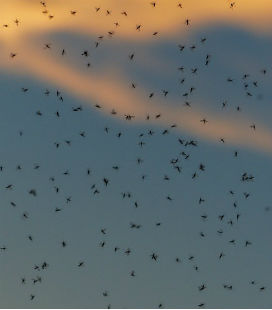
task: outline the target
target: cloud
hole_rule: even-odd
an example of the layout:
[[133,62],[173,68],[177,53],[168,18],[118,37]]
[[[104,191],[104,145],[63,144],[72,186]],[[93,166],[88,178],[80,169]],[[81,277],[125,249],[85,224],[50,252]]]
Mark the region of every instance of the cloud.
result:
[[[2,53],[8,56],[11,51],[18,52],[18,57],[11,61],[1,60],[0,65],[10,72],[28,74],[38,79],[48,81],[79,97],[89,103],[96,102],[102,106],[102,111],[108,113],[114,108],[122,119],[126,113],[135,115],[133,122],[146,122],[146,114],[151,116],[150,122],[163,126],[168,126],[174,123],[180,128],[200,138],[217,142],[220,138],[224,138],[227,144],[242,146],[266,152],[272,152],[272,132],[259,124],[255,132],[249,129],[249,121],[239,118],[230,120],[216,114],[211,111],[178,107],[170,102],[167,108],[161,99],[157,99],[155,104],[147,100],[142,91],[134,90],[129,88],[125,75],[113,68],[106,68],[97,73],[86,73],[61,62],[49,54],[42,53],[41,46],[37,46],[36,41],[37,36],[58,31],[74,32],[82,34],[102,35],[106,32],[114,29],[122,40],[144,41],[150,38],[153,31],[159,31],[161,36],[170,37],[181,31],[188,34],[188,28],[183,24],[186,18],[190,19],[193,27],[198,27],[218,21],[241,25],[251,30],[265,32],[270,24],[269,7],[272,11],[272,2],[267,0],[253,1],[240,1],[234,10],[229,9],[229,1],[206,1],[198,0],[182,1],[184,8],[179,10],[176,3],[170,5],[168,1],[158,1],[158,5],[155,9],[145,1],[104,0],[99,12],[95,13],[94,6],[100,7],[100,1],[95,0],[91,3],[81,0],[74,1],[70,0],[47,1],[48,14],[44,14],[40,13],[43,9],[38,2],[11,0],[3,3],[4,7],[0,14],[0,19],[11,26],[1,31],[0,38],[2,45]],[[143,31],[137,32],[135,28],[136,24],[143,24]],[[22,24],[17,28],[13,22],[17,17]],[[78,15],[72,17],[69,10],[78,10]],[[200,121],[204,117],[210,121],[204,126]],[[121,26],[115,29],[113,22],[118,21]],[[120,14],[124,10],[129,14],[128,18]],[[159,113],[163,116],[157,120],[153,117]],[[111,10],[111,15],[106,16],[106,9]],[[54,15],[53,19],[49,21],[48,13]],[[15,9],[21,16],[15,16]]]
[[[38,1],[28,0],[23,1],[19,0],[10,0],[1,3],[1,10],[0,15],[1,21],[5,24],[9,24],[9,27],[0,32],[0,38],[14,41],[23,36],[49,31],[59,31],[63,30],[95,35],[101,35],[113,30],[121,37],[127,40],[150,40],[151,35],[154,31],[158,31],[161,37],[167,37],[182,33],[184,34],[188,33],[188,27],[185,26],[185,19],[190,19],[191,27],[201,27],[220,22],[244,27],[251,31],[270,33],[271,26],[270,17],[270,13],[272,10],[272,2],[269,0],[245,0],[237,1],[234,9],[229,8],[231,1],[226,0],[220,1],[186,0],[182,0],[183,9],[177,8],[178,1],[161,0],[157,2],[156,8],[152,8],[149,1],[139,0],[104,0],[102,1],[94,0],[90,2],[83,0],[60,0],[56,1],[46,0],[47,7],[45,9]],[[21,27],[16,27],[13,21],[17,18],[21,21]],[[136,25],[142,24],[142,31],[136,31]],[[78,15],[72,16],[69,12],[76,9]],[[121,26],[117,28],[113,25],[117,20]],[[128,13],[127,17],[121,14],[124,10]],[[41,12],[45,10],[49,11],[46,15]],[[106,10],[111,11],[110,15],[106,15]],[[54,18],[49,20],[48,15],[54,16]],[[97,13],[95,7],[101,8]]]

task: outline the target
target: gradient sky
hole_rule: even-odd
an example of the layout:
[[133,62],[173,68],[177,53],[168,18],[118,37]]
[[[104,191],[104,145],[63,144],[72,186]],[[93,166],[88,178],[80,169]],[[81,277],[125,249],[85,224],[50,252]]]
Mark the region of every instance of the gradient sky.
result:
[[[159,304],[167,308],[197,308],[202,302],[206,308],[271,308],[272,209],[271,202],[272,108],[271,104],[272,4],[270,0],[205,1],[201,0],[155,0],[156,6],[145,0],[47,0],[44,7],[38,0],[2,0],[0,15],[0,91],[1,95],[0,114],[0,164],[3,168],[0,172],[0,247],[7,250],[0,250],[0,308],[107,308],[158,308]],[[255,177],[253,182],[240,182],[244,172]],[[182,145],[179,140],[197,141],[197,147]],[[177,158],[180,174],[170,162]],[[140,229],[130,229],[130,223],[141,224]],[[45,270],[40,269],[45,260],[50,266]],[[159,255],[157,261],[150,259],[153,252]],[[131,192],[131,197],[121,198],[124,192]],[[38,196],[29,195],[30,189],[35,189]],[[39,275],[42,279],[41,283],[32,284]],[[124,115],[133,115],[132,121],[126,120]],[[201,163],[205,165],[205,171],[198,170]],[[105,186],[103,178],[109,179],[109,186]],[[61,241],[67,241],[67,246],[63,249]],[[93,184],[100,194],[94,195]],[[180,52],[179,45],[185,45],[184,51]],[[199,69],[196,74],[191,73],[193,68]],[[82,111],[72,111],[81,105]],[[191,155],[186,160],[182,152]],[[78,267],[79,261],[84,261],[84,266]],[[144,161],[140,164],[136,163],[139,157]],[[70,203],[66,203],[67,196],[72,198]],[[81,54],[88,50],[88,58]],[[199,197],[206,200],[199,205]],[[198,290],[203,283],[206,290]],[[210,62],[204,65],[208,54]],[[129,247],[131,255],[124,254]],[[219,260],[221,251],[226,255]],[[133,269],[136,277],[129,276]],[[233,286],[231,291],[223,285]],[[224,214],[221,222],[217,216]],[[208,119],[204,126],[201,119]],[[246,200],[244,193],[251,193]],[[112,166],[120,166],[117,172]],[[41,271],[33,269],[37,264]],[[170,181],[163,180],[166,174]],[[100,232],[105,227],[106,235]],[[252,243],[245,247],[246,240]],[[196,89],[190,94],[191,86]],[[163,89],[170,93],[163,95]],[[12,183],[12,189],[5,188]]]

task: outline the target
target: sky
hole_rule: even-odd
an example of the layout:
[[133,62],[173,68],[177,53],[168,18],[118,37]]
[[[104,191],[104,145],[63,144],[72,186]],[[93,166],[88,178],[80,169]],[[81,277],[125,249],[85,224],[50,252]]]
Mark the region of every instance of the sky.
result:
[[270,179],[272,147],[271,106],[271,56],[272,52],[271,19],[272,2],[268,0],[205,1],[199,0],[91,0],[46,0],[2,0],[0,15],[0,94],[0,198],[0,308],[271,308],[272,217]]

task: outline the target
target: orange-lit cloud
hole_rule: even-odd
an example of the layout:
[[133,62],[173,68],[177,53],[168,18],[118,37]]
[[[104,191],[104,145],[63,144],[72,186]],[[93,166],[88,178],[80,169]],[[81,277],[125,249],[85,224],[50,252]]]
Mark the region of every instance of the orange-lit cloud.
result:
[[[271,20],[272,2],[269,0],[243,0],[237,1],[233,10],[229,8],[231,1],[227,0],[210,1],[196,0],[181,0],[182,8],[178,7],[179,0],[165,0],[155,1],[157,4],[155,8],[150,5],[150,1],[140,0],[95,0],[91,1],[81,0],[60,0],[56,1],[50,0],[46,1],[47,6],[43,7],[38,1],[30,0],[11,0],[1,3],[0,19],[3,24],[7,24],[10,26],[0,32],[0,39],[17,40],[22,36],[37,32],[55,31],[59,31],[63,30],[96,35],[101,35],[108,31],[114,30],[119,36],[129,40],[143,40],[152,38],[151,34],[155,31],[159,32],[160,36],[172,36],[178,33],[185,32],[189,29],[185,25],[185,20],[189,19],[192,27],[204,26],[217,22],[241,26],[253,31],[271,32]],[[13,22],[17,17],[23,26],[17,28]],[[138,24],[142,24],[142,31],[139,32],[134,29]],[[73,17],[70,13],[71,10],[76,10],[77,14]],[[121,26],[116,28],[113,22],[118,22]],[[127,17],[121,14],[124,10],[128,13]],[[106,15],[106,10],[110,10],[110,15]],[[98,12],[95,11],[95,7],[100,8]],[[55,16],[49,20],[49,15]],[[45,10],[49,13],[43,14]]]
[[[219,21],[224,23],[237,24],[251,30],[265,32],[271,27],[269,12],[272,8],[272,2],[268,0],[250,1],[252,0],[237,1],[237,6],[233,10],[229,8],[230,1],[220,1],[186,0],[182,1],[183,9],[177,7],[178,1],[166,0],[157,1],[157,8],[152,8],[149,1],[137,0],[111,0],[97,1],[73,0],[46,1],[47,7],[43,8],[38,1],[26,0],[10,0],[3,3],[0,18],[9,27],[1,29],[0,36],[0,42],[2,46],[2,53],[8,58],[0,61],[0,65],[7,70],[16,73],[26,73],[42,80],[48,81],[68,91],[89,102],[95,101],[103,107],[102,111],[109,113],[114,108],[123,117],[125,113],[135,115],[135,121],[143,122],[147,114],[154,115],[159,113],[163,116],[155,121],[153,116],[150,121],[159,125],[168,126],[174,123],[184,130],[201,138],[217,141],[222,137],[229,143],[243,146],[268,152],[272,152],[272,132],[260,125],[254,133],[249,127],[249,123],[244,119],[227,120],[211,112],[194,110],[187,110],[176,107],[165,107],[159,99],[154,105],[147,101],[140,91],[129,89],[123,74],[107,68],[107,72],[102,71],[98,74],[88,74],[61,63],[52,56],[41,53],[41,47],[35,45],[35,38],[39,35],[59,31],[74,32],[82,34],[103,35],[109,31],[114,30],[118,36],[124,40],[143,41],[153,39],[152,35],[153,31],[159,31],[161,37],[175,36],[178,32],[188,33],[188,28],[184,24],[185,19],[189,17],[193,28]],[[13,61],[9,61],[8,56],[10,52],[18,52],[18,57]],[[208,125],[204,126],[198,121],[205,116],[209,121]],[[138,32],[134,27],[138,24],[142,25],[142,31]],[[13,23],[17,17],[21,23],[18,27]],[[70,14],[71,10],[77,10],[75,17]],[[121,11],[127,11],[128,17],[121,15]],[[120,27],[115,28],[114,22],[120,22]],[[94,7],[102,7],[96,14]],[[112,11],[110,15],[106,17],[106,10]],[[47,16],[51,14],[55,17],[50,20]],[[41,13],[44,9],[48,10],[47,14]]]
[[[109,114],[113,108],[117,111],[119,117],[124,118],[125,113],[135,116],[135,122],[146,122],[147,113],[151,116],[149,122],[157,125],[168,126],[175,124],[184,131],[186,131],[200,138],[219,142],[220,138],[224,138],[227,144],[237,145],[260,150],[266,152],[272,152],[272,132],[259,125],[256,131],[251,130],[247,121],[243,118],[239,118],[231,120],[225,119],[211,112],[201,111],[194,109],[185,110],[180,107],[166,107],[160,99],[156,100],[156,104],[151,103],[139,92],[134,92],[128,88],[126,80],[116,72],[96,74],[85,74],[60,63],[49,56],[29,57],[27,63],[19,58],[14,68],[20,72],[20,68],[24,72],[40,79],[54,84],[79,97],[87,102],[97,102],[102,108],[102,112]],[[208,125],[204,125],[199,121],[205,116],[209,121]],[[161,118],[155,119],[156,114],[161,114]],[[27,52],[33,51],[34,47]]]

